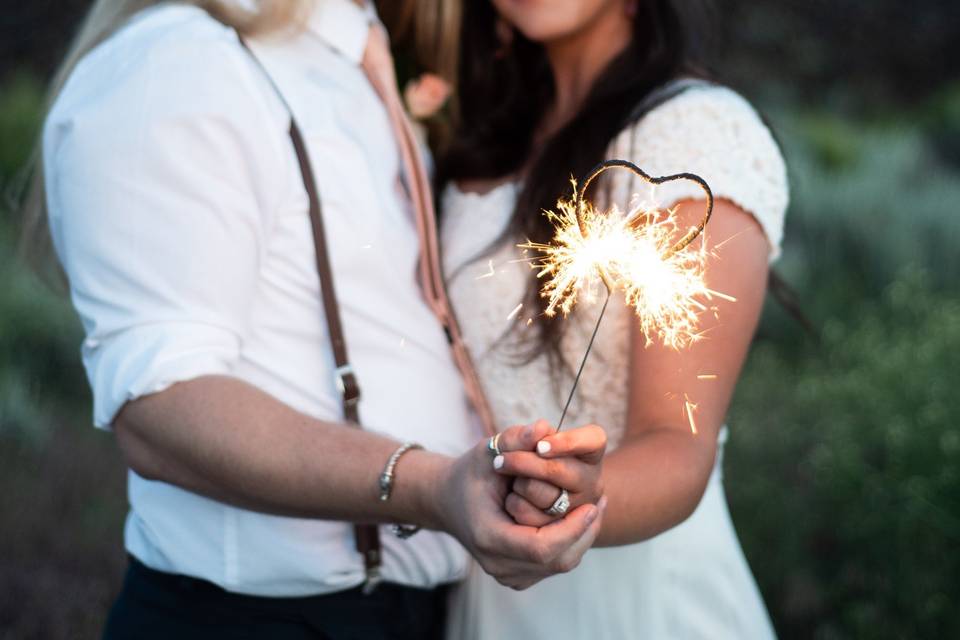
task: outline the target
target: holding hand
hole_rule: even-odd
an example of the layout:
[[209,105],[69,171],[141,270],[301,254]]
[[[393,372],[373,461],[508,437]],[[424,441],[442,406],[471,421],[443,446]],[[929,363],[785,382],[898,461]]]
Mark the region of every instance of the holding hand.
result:
[[600,426],[589,425],[557,433],[543,420],[526,427],[514,427],[503,432],[498,442],[501,453],[494,461],[494,467],[499,475],[515,477],[511,491],[504,500],[504,507],[517,523],[540,528],[565,516],[562,512],[548,513],[558,502],[562,491],[566,490],[569,500],[568,513],[583,505],[598,503],[603,495],[602,463],[606,447],[606,434]]
[[[485,441],[452,463],[435,487],[436,511],[440,520],[439,527],[455,536],[477,560],[483,569],[500,583],[518,590],[526,588],[549,576],[574,569],[586,551],[591,548],[600,530],[605,502],[583,500],[575,507],[571,507],[565,518],[545,521],[542,526],[527,526],[512,519],[503,509],[504,502],[510,492],[510,478],[503,474],[491,473],[492,460]],[[517,429],[507,437],[512,446],[530,449],[549,432],[549,427],[545,423]]]

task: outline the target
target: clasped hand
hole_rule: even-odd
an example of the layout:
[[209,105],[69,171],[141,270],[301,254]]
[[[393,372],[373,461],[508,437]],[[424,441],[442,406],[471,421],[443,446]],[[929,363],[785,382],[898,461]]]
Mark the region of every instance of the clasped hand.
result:
[[[503,432],[499,441],[501,456],[492,459],[483,441],[453,463],[437,488],[438,508],[443,520],[441,528],[452,534],[463,544],[484,570],[502,584],[518,590],[527,588],[547,577],[574,569],[593,544],[600,530],[606,500],[603,496],[601,466],[606,440],[602,428],[590,426],[558,433],[544,420],[531,425],[514,427]],[[568,491],[571,505],[564,516],[551,516],[543,512],[552,505],[563,489]]]
[[495,472],[513,479],[511,489],[504,501],[504,508],[518,524],[536,527],[543,527],[563,517],[546,513],[565,490],[569,496],[569,511],[586,504],[597,504],[603,496],[602,463],[606,447],[606,433],[598,425],[589,425],[557,433],[545,420],[523,427],[513,427],[500,434],[499,445],[502,454],[493,460]]

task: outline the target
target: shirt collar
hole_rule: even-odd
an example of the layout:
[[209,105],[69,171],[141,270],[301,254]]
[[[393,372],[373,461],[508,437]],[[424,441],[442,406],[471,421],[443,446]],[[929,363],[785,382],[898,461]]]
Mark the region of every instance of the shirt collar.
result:
[[379,22],[373,3],[366,0],[361,7],[355,0],[317,0],[308,20],[308,29],[318,36],[329,46],[354,63],[361,64],[371,24]]

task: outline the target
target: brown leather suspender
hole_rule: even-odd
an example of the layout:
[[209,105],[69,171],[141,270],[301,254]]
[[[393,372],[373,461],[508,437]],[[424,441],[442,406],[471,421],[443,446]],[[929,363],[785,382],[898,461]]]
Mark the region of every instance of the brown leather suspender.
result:
[[[300,170],[309,201],[309,215],[315,247],[316,263],[325,315],[336,367],[335,379],[340,395],[345,420],[360,429],[359,404],[361,393],[357,378],[349,361],[339,310],[322,218],[321,204],[311,165],[299,127],[291,112],[291,121],[289,133],[297,157]],[[371,524],[354,524],[356,549],[363,556],[366,576],[365,591],[372,590],[380,580],[381,546],[378,527]]]
[[[292,110],[270,74],[238,33],[240,43],[261,69],[290,115],[289,135],[298,160],[299,169],[309,202],[308,209],[315,249],[315,259],[326,322],[335,363],[335,381],[341,396],[344,418],[349,423],[361,429],[358,406],[361,395],[359,384],[348,358],[347,349],[341,321],[322,217],[321,201],[306,146]],[[364,591],[368,593],[380,582],[381,548],[378,526],[369,524],[354,524],[354,530],[357,550],[363,557],[366,576]]]

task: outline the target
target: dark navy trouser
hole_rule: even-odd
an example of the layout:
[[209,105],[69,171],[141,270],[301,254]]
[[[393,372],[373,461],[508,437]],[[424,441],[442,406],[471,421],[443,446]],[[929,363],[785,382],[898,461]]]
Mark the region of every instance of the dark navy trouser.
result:
[[291,598],[271,598],[234,594],[206,581],[156,571],[131,558],[122,590],[111,611],[104,631],[103,640],[254,640],[442,640],[447,588],[424,590],[382,583],[371,595],[364,595],[359,588],[327,595]]

